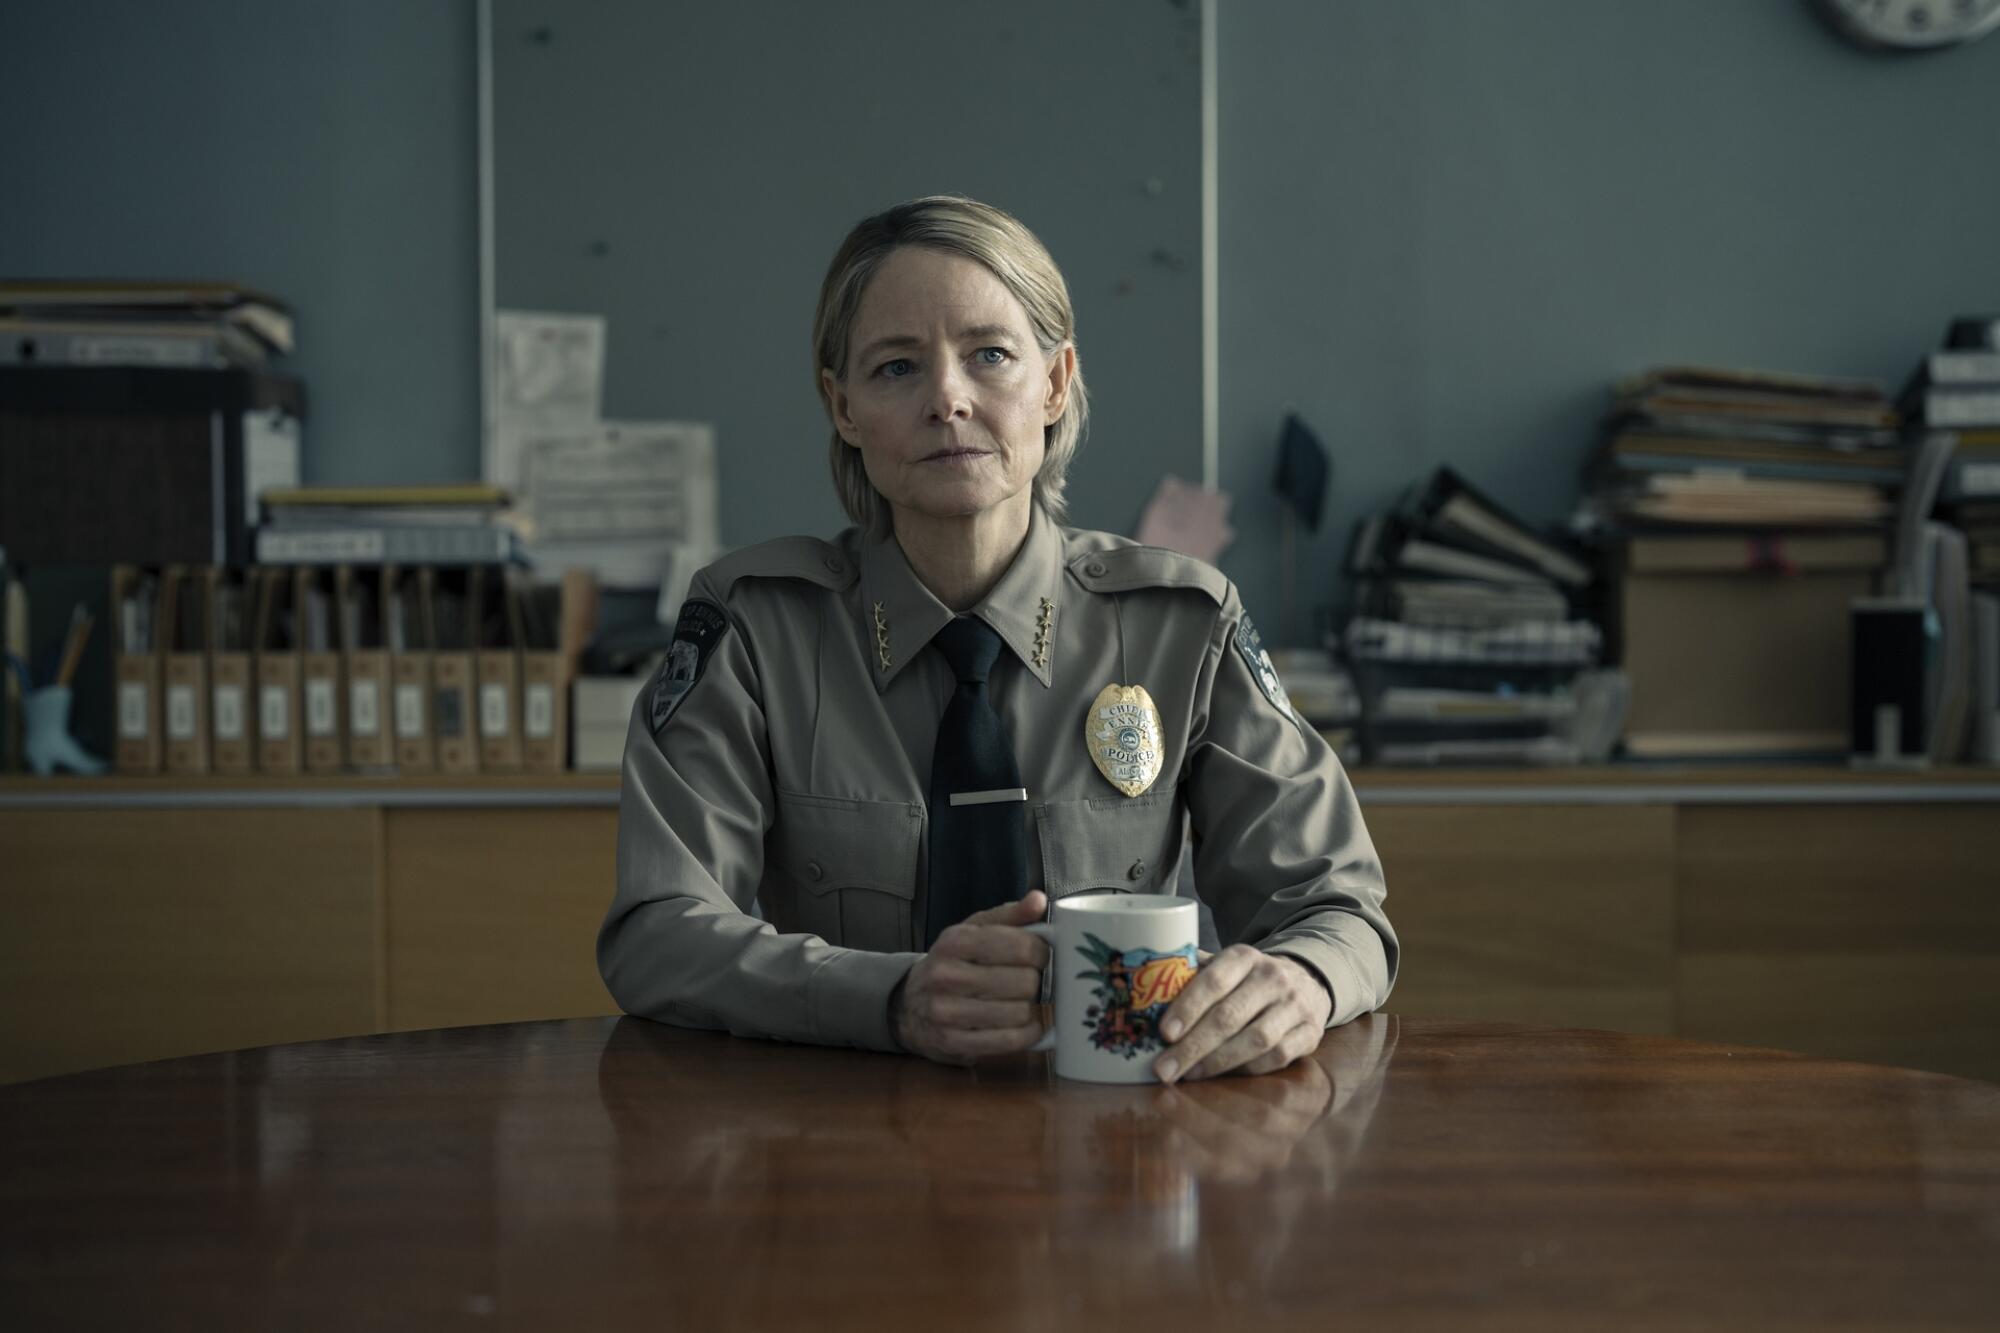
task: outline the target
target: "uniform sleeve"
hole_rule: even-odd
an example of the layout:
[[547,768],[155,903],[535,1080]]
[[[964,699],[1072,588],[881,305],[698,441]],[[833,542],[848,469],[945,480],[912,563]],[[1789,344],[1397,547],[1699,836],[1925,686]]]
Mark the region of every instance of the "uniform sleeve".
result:
[[1304,964],[1326,984],[1334,998],[1329,1028],[1377,1009],[1386,1000],[1396,973],[1399,945],[1384,911],[1386,882],[1351,783],[1336,755],[1315,730],[1297,720],[1265,658],[1262,673],[1251,664],[1263,654],[1232,587],[1208,647],[1189,750],[1189,805],[1198,891],[1211,910],[1223,943],[1245,942]]
[[[597,938],[598,963],[607,988],[625,1013],[681,1026],[725,1030],[739,1035],[899,1052],[888,1017],[888,997],[915,957],[839,948],[809,934],[783,934],[749,914],[762,875],[765,837],[774,813],[765,718],[752,647],[731,616],[727,625],[696,669],[695,680],[654,733],[656,679],[640,694],[629,728],[623,764],[615,897]],[[721,609],[722,598],[698,575],[688,598]]]

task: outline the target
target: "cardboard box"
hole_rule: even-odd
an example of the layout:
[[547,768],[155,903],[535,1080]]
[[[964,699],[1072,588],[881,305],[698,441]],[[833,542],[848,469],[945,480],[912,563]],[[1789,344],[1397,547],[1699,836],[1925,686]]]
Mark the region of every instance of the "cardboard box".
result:
[[427,589],[431,623],[431,732],[434,740],[437,770],[450,774],[477,773],[481,765],[475,706],[476,582],[471,569],[461,567],[425,568],[422,572]]
[[578,659],[597,617],[597,592],[594,577],[586,571],[568,570],[559,584],[520,584],[518,603],[523,619],[522,686],[521,696],[523,767],[531,772],[561,772],[567,765],[570,735],[570,688]]
[[1888,557],[1887,540],[1879,533],[1805,533],[1757,536],[1702,533],[1635,537],[1621,555],[1611,602],[1612,636],[1632,688],[1624,739],[1628,753],[1641,758],[1846,755],[1850,741],[1851,675],[1850,602],[1873,592]]
[[211,764],[208,673],[211,572],[177,565],[166,570],[162,582],[161,632],[164,650],[163,663],[162,719],[165,739],[165,771],[177,774],[201,774],[209,772]]
[[114,712],[116,727],[115,769],[122,773],[155,774],[161,770],[164,748],[161,719],[162,654],[158,635],[159,583],[157,575],[128,565],[112,569],[110,603],[113,618]]
[[380,567],[340,568],[338,579],[339,620],[343,673],[346,684],[346,755],[348,767],[358,770],[380,770],[393,766],[390,691],[390,654],[386,647],[383,571]]
[[634,703],[651,676],[635,675],[611,677],[579,677],[574,681],[571,714],[575,724],[574,767],[576,771],[619,771]]
[[391,725],[394,763],[400,773],[430,772],[436,764],[430,717],[432,639],[428,603],[428,581],[423,570],[388,567],[383,574],[384,637],[388,646],[391,693]]
[[304,751],[300,725],[299,662],[294,572],[286,567],[271,567],[253,571],[253,585],[258,589],[253,665],[257,703],[256,755],[259,772],[289,774],[301,771]]
[[253,672],[251,651],[255,612],[255,582],[236,570],[215,570],[210,581],[209,651],[210,709],[213,772],[239,775],[254,771],[256,758],[252,697]]
[[480,770],[490,772],[520,771],[523,761],[522,679],[524,638],[518,594],[510,569],[498,568],[474,570],[473,589],[475,650],[476,710]]
[[343,693],[341,644],[337,632],[338,609],[336,569],[327,567],[302,567],[297,571],[294,597],[299,637],[300,714],[304,747],[304,767],[308,772],[336,773],[344,767],[346,726]]

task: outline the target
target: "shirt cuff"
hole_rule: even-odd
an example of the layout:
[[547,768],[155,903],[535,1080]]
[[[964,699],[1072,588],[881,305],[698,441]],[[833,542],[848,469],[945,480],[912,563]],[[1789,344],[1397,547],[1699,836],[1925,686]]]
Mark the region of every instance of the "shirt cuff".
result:
[[823,1044],[851,1046],[888,1053],[904,1053],[894,1034],[888,1010],[890,993],[923,955],[916,953],[883,953],[854,949],[836,949],[811,975],[808,984],[815,1039]]
[[1285,957],[1304,966],[1327,991],[1331,1003],[1326,1028],[1337,1027],[1365,1012],[1358,1004],[1352,1006],[1352,1012],[1342,1013],[1342,1000],[1363,993],[1350,965],[1331,947],[1315,939],[1287,939],[1280,947],[1264,947],[1264,951],[1272,956]]

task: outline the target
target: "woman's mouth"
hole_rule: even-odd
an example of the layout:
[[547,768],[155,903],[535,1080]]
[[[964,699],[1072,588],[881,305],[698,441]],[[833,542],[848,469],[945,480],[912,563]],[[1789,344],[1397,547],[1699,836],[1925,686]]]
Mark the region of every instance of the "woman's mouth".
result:
[[920,462],[927,464],[960,465],[989,456],[989,451],[965,447],[955,447],[937,451],[922,458]]

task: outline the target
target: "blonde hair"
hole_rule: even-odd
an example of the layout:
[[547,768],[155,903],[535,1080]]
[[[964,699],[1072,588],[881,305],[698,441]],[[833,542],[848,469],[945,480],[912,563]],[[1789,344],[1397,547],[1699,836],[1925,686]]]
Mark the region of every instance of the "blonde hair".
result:
[[[852,327],[867,287],[887,257],[901,247],[918,246],[975,260],[993,274],[1023,306],[1044,357],[1076,339],[1074,313],[1063,276],[1046,248],[1024,224],[998,208],[959,195],[934,195],[903,203],[856,223],[838,250],[825,277],[814,319],[815,381],[830,418],[833,410],[818,371],[846,379]],[[1045,428],[1045,459],[1033,482],[1033,499],[1056,523],[1066,520],[1065,476],[1088,424],[1088,403],[1079,360],[1060,419]],[[830,462],[836,492],[849,518],[868,531],[887,532],[890,522],[889,507],[867,476],[859,450],[849,445],[835,428],[831,435]]]

